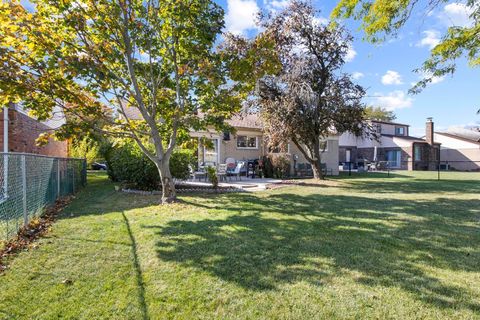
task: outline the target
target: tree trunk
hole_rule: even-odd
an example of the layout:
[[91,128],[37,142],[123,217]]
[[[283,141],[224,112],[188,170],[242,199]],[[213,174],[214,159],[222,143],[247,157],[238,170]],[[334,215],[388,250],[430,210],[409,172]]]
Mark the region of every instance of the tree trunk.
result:
[[314,154],[313,161],[313,165],[312,167],[314,175],[314,178],[320,180],[324,180],[324,176],[322,170],[321,159],[320,144],[318,138],[315,144],[315,148],[313,152]]
[[169,164],[169,158],[161,160],[157,165],[161,181],[162,187],[162,196],[161,200],[162,204],[172,203],[176,201],[176,192],[174,182],[170,171]]
[[315,180],[316,179],[320,180],[324,180],[325,179],[323,174],[321,164],[321,160],[319,159],[315,159],[313,164],[312,167]]

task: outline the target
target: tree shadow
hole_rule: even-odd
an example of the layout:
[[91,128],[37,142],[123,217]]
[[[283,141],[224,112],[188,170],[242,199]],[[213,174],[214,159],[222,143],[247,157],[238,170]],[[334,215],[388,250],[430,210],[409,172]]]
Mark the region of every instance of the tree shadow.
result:
[[393,199],[386,200],[355,196],[337,196],[316,194],[304,196],[284,193],[258,197],[248,194],[231,194],[220,198],[208,199],[202,203],[190,202],[192,206],[201,206],[209,210],[214,218],[215,210],[230,211],[230,215],[224,219],[211,219],[196,221],[174,220],[165,225],[151,225],[143,227],[154,229],[158,239],[156,244],[158,256],[161,260],[178,262],[201,270],[250,290],[276,290],[280,284],[304,281],[320,286],[333,277],[340,277],[345,270],[359,272],[363,275],[355,281],[372,286],[396,286],[415,295],[419,299],[439,307],[450,308],[467,308],[474,311],[480,311],[480,303],[462,287],[444,284],[442,280],[427,274],[420,266],[433,266],[458,271],[478,272],[480,261],[480,250],[472,245],[480,242],[480,228],[477,222],[480,216],[480,200],[461,200],[443,199],[428,201],[399,200]]

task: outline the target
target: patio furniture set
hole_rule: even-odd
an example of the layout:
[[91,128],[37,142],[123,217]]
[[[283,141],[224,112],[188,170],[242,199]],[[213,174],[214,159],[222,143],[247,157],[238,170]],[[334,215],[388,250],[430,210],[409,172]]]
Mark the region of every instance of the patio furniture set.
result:
[[195,180],[202,181],[200,180],[208,181],[207,167],[215,167],[217,175],[219,181],[228,181],[230,178],[230,182],[235,176],[236,180],[241,180],[242,175],[248,178],[248,177],[255,178],[257,169],[259,164],[259,159],[251,160],[246,160],[236,161],[232,158],[227,158],[225,164],[205,163],[199,166],[197,171],[190,167],[190,177],[194,182]]

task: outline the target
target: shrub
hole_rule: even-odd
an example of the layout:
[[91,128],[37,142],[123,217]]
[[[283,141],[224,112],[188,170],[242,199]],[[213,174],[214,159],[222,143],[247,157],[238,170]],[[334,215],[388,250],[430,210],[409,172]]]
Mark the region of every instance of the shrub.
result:
[[190,166],[194,168],[196,161],[194,154],[194,151],[189,149],[175,149],[170,160],[170,170],[173,177],[177,179],[184,180],[188,179],[190,176]]
[[83,137],[85,138],[78,140],[74,140],[70,152],[70,157],[78,158],[82,158],[86,159],[88,169],[92,164],[92,163],[101,158],[101,152],[99,143],[87,137]]
[[263,166],[263,176],[266,178],[273,178],[274,176],[274,168],[272,162],[271,157],[267,156],[263,156],[262,158]]
[[[128,141],[122,141],[112,147],[107,154],[108,172],[110,178],[114,181],[121,182],[138,189],[145,190],[157,190],[161,189],[161,183],[157,167],[141,150],[136,143]],[[173,151],[170,161],[170,168],[173,177],[179,179],[185,179],[189,177],[189,167],[194,161],[193,151],[189,150],[182,150],[181,149]]]
[[275,155],[277,156],[272,156],[273,174],[275,178],[279,178],[282,179],[288,177],[290,172],[290,162],[288,158],[286,156],[282,155]]
[[206,168],[207,174],[208,179],[209,179],[212,184],[213,188],[216,189],[218,188],[218,178],[216,170],[214,167],[212,167],[210,166]]

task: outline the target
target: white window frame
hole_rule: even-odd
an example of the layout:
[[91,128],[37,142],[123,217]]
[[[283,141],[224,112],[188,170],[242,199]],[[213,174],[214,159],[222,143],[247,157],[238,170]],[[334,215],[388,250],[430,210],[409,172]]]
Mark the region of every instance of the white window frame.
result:
[[330,140],[321,140],[320,143],[321,143],[325,142],[326,146],[324,150],[323,151],[321,147],[320,149],[320,152],[328,152],[329,148],[329,143],[328,141]]
[[270,147],[268,147],[268,153],[275,154],[290,154],[290,145],[288,142],[287,147],[287,151],[285,152],[274,152],[270,151]]
[[[396,127],[395,130],[395,135],[401,136],[405,136],[405,128],[403,127]],[[400,134],[400,130],[402,131]]]
[[[236,145],[237,149],[245,149],[256,150],[259,148],[258,137],[259,136],[243,135],[237,135],[236,140]],[[247,145],[248,145],[248,143],[249,139],[254,138],[255,138],[255,147],[247,147],[249,146],[244,147],[240,147],[238,144],[238,138],[241,137],[245,137]]]

